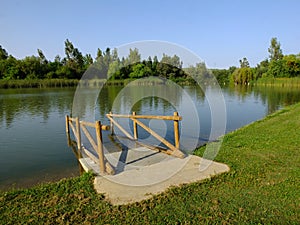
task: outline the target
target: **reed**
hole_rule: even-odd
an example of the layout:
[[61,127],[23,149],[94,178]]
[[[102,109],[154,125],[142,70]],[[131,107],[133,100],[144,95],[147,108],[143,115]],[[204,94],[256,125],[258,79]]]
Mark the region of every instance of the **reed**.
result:
[[254,85],[258,85],[263,86],[261,85],[267,86],[271,86],[288,87],[300,87],[300,78],[298,77],[294,77],[296,78],[261,78],[257,80],[254,84]]
[[79,81],[75,79],[45,79],[29,80],[23,79],[25,80],[0,80],[0,88],[4,89],[13,88],[40,88],[59,87],[72,87],[77,86],[77,85]]

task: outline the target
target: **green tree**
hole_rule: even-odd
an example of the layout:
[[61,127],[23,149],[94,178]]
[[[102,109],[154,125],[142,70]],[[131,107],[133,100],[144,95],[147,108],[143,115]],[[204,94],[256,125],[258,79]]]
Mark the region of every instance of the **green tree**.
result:
[[41,64],[47,64],[48,62],[48,61],[42,51],[43,50],[37,49],[38,54]]
[[201,63],[196,63],[196,65],[194,66],[189,66],[189,67],[185,69],[185,71],[189,76],[192,82],[193,79],[194,80],[199,82],[203,82],[203,81],[211,76],[211,73],[208,71],[204,62],[199,62]]
[[2,47],[0,44],[0,60],[4,60],[8,58],[8,54],[6,50],[3,48]]
[[257,79],[262,77],[267,76],[268,66],[269,68],[269,63],[268,59],[266,59],[262,61],[256,66],[255,70],[254,74],[255,72],[255,78]]
[[130,65],[131,65],[141,62],[141,56],[137,48],[133,49],[130,48],[129,50],[129,54],[127,58],[126,60],[125,58],[125,66]]
[[65,42],[65,52],[66,56],[65,65],[66,66],[71,70],[73,75],[70,77],[68,78],[80,78],[80,77],[84,71],[84,59],[81,52],[77,49],[79,48],[75,48],[73,44],[67,39]]
[[40,79],[44,78],[44,72],[45,72],[41,63],[41,61],[40,57],[32,56],[28,56],[21,60],[21,70],[23,74],[25,74],[27,79]]
[[246,57],[245,57],[241,60],[239,60],[240,66],[242,68],[248,67],[249,69],[250,65]]
[[93,59],[91,55],[92,54],[86,54],[84,58],[83,57],[84,65],[84,70],[86,70],[92,63],[93,65]]
[[273,37],[271,40],[270,47],[268,49],[270,61],[274,61],[279,60],[283,58],[283,56],[280,43],[278,42],[277,38]]
[[160,62],[166,64],[173,65],[171,66],[176,67],[181,69],[182,67],[182,61],[180,61],[180,58],[176,55],[172,56],[172,57],[167,55],[163,53],[163,54],[162,58]]
[[254,74],[253,69],[252,69],[249,67],[244,67],[242,68],[237,68],[233,73],[230,79],[230,80],[236,84],[245,84],[245,85],[249,83],[249,82],[254,80]]
[[6,80],[17,79],[21,79],[25,78],[24,74],[21,71],[21,69],[20,62],[12,56],[10,56],[12,55],[8,56],[6,60],[0,60],[0,68],[1,78]]

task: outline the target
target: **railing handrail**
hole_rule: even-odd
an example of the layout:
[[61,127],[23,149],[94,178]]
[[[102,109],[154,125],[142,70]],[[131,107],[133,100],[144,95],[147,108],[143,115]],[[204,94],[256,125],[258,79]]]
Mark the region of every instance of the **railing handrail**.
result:
[[137,119],[149,119],[166,120],[172,120],[181,121],[182,119],[182,117],[181,116],[177,116],[173,115],[174,116],[155,115],[135,115],[127,114],[129,115],[123,114],[105,114],[108,116],[120,118],[124,118]]
[[[137,125],[138,125],[155,138],[168,147],[171,151],[167,153],[172,152],[171,154],[175,156],[180,158],[184,158],[185,154],[179,150],[179,121],[182,120],[182,117],[178,115],[178,112],[174,112],[173,116],[147,115],[136,115],[136,112],[132,112],[132,115],[116,114],[111,113],[107,114],[106,115],[109,120],[110,120],[111,124],[111,128],[112,134],[114,133],[113,129],[114,125],[118,127],[123,134],[125,134],[126,137],[130,139],[137,140],[138,138]],[[174,137],[175,143],[174,145],[172,144],[164,138],[151,129],[146,125],[137,119],[152,119],[169,120],[173,120],[174,122]],[[132,120],[133,122],[133,136],[126,131],[118,122],[113,119],[113,117],[120,118],[128,118]]]
[[[79,151],[83,150],[87,155],[89,157],[94,161],[98,161],[99,163],[100,168],[100,172],[104,173],[106,172],[110,174],[114,174],[114,170],[113,168],[107,160],[104,155],[103,151],[102,130],[109,130],[110,128],[109,126],[105,125],[101,125],[101,121],[95,121],[95,123],[88,122],[84,121],[80,121],[78,117],[74,118],[72,118],[67,115],[66,118],[66,131],[69,136],[70,130],[69,125],[75,136],[77,143],[77,147],[78,151]],[[98,160],[94,159],[97,157],[92,157],[92,154],[88,154],[88,150],[81,146],[81,130],[91,144],[98,156]],[[95,128],[96,134],[96,142],[88,130],[85,126],[89,126],[90,127]],[[74,121],[76,126],[72,125]]]

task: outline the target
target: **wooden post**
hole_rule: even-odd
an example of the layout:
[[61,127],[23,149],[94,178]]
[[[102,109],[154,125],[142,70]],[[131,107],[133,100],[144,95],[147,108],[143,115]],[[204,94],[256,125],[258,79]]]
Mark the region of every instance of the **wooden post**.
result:
[[[114,135],[114,126],[112,121],[110,119],[110,123],[111,135]],[[109,113],[112,114],[112,112]]]
[[[135,120],[133,120],[133,125],[134,135],[134,139],[137,140],[138,138],[137,124]],[[136,112],[132,112],[132,115],[135,116],[136,114]]]
[[78,116],[76,119],[76,130],[77,136],[76,134],[77,138],[77,146],[78,150],[81,150],[81,137],[80,124]]
[[[175,147],[179,149],[179,122],[178,120],[174,120],[174,135],[175,143]],[[178,112],[174,112],[173,116],[174,114],[174,116],[178,116]]]
[[66,133],[69,134],[70,133],[69,128],[69,117],[70,116],[66,115]]
[[105,172],[104,157],[103,151],[102,138],[101,123],[100,121],[96,121],[95,127],[96,129],[97,145],[97,151],[99,159],[100,171],[100,172],[104,173]]

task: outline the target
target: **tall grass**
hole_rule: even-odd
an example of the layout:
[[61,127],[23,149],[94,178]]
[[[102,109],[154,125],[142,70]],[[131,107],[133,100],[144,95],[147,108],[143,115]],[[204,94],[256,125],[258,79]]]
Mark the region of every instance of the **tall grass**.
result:
[[300,78],[298,77],[294,77],[296,78],[261,78],[257,80],[257,81],[253,83],[257,85],[271,86],[288,87],[300,87]]
[[24,79],[26,80],[0,80],[0,88],[6,89],[11,88],[38,88],[57,87],[70,87],[77,86],[77,85],[79,81],[75,79],[52,79],[28,80]]
[[[126,85],[131,82],[135,80],[133,79],[116,80],[96,79],[85,80],[67,79],[43,79],[29,80],[23,79],[25,80],[0,80],[0,88],[4,89],[13,88],[37,88],[60,87],[74,87],[78,85],[82,87],[100,87],[104,85],[109,86],[121,86]],[[160,85],[165,83],[164,80],[157,78],[153,77],[153,78],[142,79],[136,80],[138,81],[133,84],[138,85]]]

